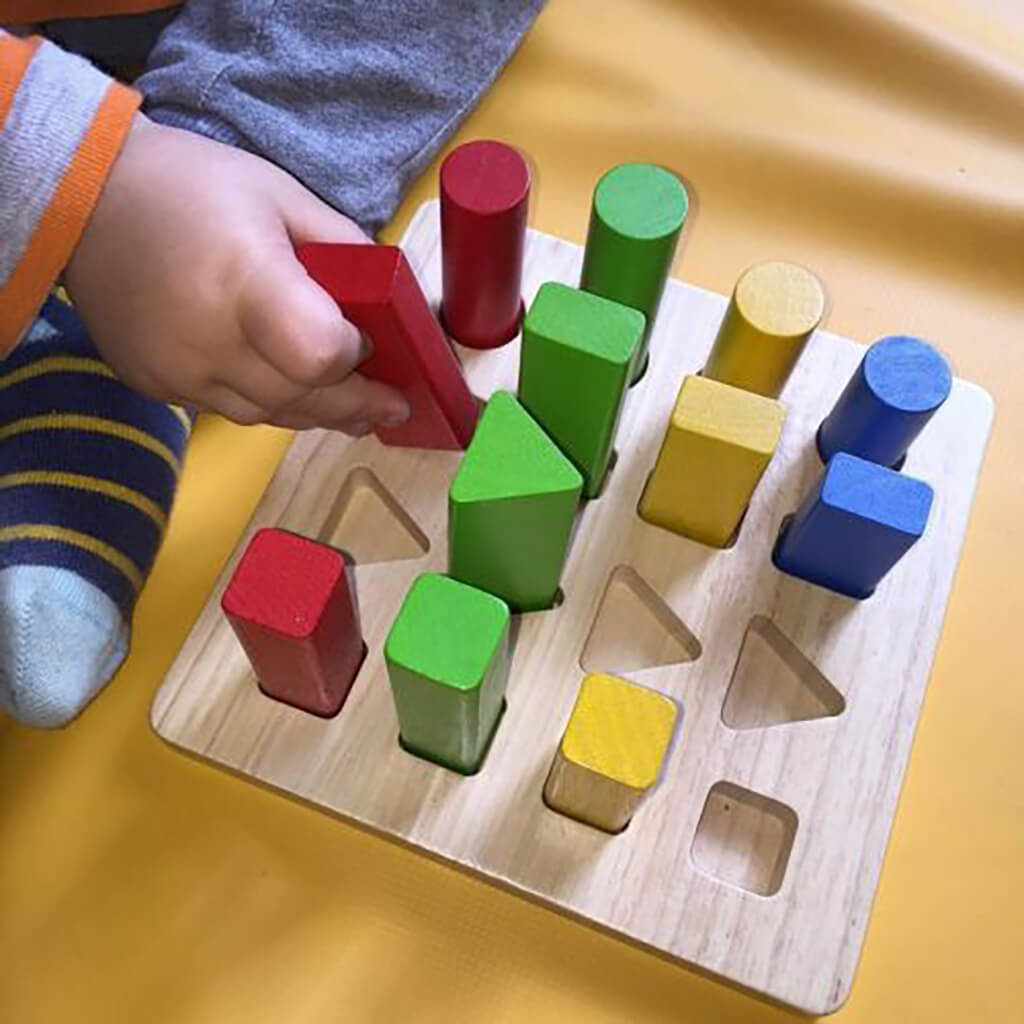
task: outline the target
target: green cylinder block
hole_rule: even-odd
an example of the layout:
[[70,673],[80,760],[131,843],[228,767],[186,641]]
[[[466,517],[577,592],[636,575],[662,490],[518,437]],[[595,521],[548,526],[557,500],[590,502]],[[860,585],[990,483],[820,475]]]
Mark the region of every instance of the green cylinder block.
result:
[[688,209],[687,192],[678,177],[664,168],[649,164],[623,164],[609,170],[599,181],[594,193],[581,279],[581,289],[638,309],[646,318],[646,330],[635,360],[631,378],[634,383],[646,371],[650,334]]

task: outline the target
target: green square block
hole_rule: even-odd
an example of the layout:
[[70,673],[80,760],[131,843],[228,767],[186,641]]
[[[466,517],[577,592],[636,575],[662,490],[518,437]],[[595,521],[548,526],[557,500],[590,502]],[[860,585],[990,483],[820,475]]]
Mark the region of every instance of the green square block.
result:
[[423,574],[413,583],[393,624],[385,645],[385,656],[404,747],[411,752],[467,775],[479,770],[501,716],[509,668],[509,608],[499,598],[438,574]]
[[540,287],[524,321],[519,380],[519,400],[584,475],[584,495],[591,498],[599,492],[609,465],[615,436],[630,381],[631,364],[644,336],[645,316],[635,308],[552,281]]
[[582,476],[519,402],[508,392],[496,392],[487,404],[449,492],[449,575],[504,599],[515,611],[534,611],[553,606],[582,489]]

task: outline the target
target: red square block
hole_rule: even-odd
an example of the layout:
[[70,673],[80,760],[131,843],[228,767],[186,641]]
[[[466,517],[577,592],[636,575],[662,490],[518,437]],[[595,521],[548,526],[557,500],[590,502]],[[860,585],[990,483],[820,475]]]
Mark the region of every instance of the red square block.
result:
[[478,415],[478,406],[466,383],[459,364],[402,251],[396,246],[357,244],[310,243],[300,247],[297,255],[311,277],[332,296],[347,319],[369,337],[375,351],[359,368],[359,373],[399,389],[411,406],[411,417],[399,428],[377,430],[377,437],[387,445],[437,449],[465,449],[473,435]]
[[344,558],[337,550],[283,530],[269,527],[254,534],[223,595],[221,605],[248,656],[264,693],[293,706],[321,716],[332,716],[341,709],[365,655],[356,606]]

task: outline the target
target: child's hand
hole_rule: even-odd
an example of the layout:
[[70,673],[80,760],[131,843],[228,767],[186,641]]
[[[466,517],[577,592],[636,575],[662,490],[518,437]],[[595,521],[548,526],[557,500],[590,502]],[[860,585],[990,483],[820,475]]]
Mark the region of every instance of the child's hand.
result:
[[408,416],[408,406],[399,392],[351,373],[363,356],[359,332],[343,318],[333,300],[310,279],[294,254],[294,246],[306,241],[370,242],[355,224],[331,209],[284,172],[259,158],[184,131],[157,125],[138,115],[66,271],[65,285],[102,354],[127,383],[150,396],[213,410],[239,423],[269,422],[293,428],[324,426],[359,435],[379,424],[395,426]]

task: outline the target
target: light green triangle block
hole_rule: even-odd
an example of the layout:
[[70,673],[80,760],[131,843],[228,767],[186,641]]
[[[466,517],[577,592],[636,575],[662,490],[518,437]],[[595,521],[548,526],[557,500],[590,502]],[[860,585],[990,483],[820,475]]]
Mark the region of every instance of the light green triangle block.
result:
[[449,575],[504,599],[514,610],[525,611],[550,607],[555,599],[583,483],[582,476],[513,395],[499,391],[489,400],[449,492]]
[[580,475],[544,431],[511,393],[499,391],[492,396],[480,418],[473,440],[466,453],[451,488],[452,499],[461,503],[569,492],[580,486]]
[[584,476],[584,494],[591,498],[598,493],[607,471],[613,449],[614,439],[630,380],[630,367],[644,335],[645,316],[631,307],[552,281],[541,287],[524,321],[519,381],[519,399]]

